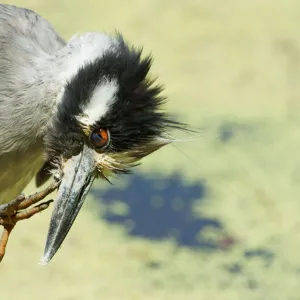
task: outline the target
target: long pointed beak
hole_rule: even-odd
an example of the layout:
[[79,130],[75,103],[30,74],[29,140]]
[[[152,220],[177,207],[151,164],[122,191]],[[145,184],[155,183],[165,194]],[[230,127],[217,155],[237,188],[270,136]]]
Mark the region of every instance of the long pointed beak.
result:
[[57,197],[51,219],[45,248],[41,263],[46,265],[51,260],[65,239],[81,208],[93,182],[95,177],[95,170],[94,151],[85,146],[82,152],[76,156],[74,156],[67,161],[64,170],[63,178],[58,191]]

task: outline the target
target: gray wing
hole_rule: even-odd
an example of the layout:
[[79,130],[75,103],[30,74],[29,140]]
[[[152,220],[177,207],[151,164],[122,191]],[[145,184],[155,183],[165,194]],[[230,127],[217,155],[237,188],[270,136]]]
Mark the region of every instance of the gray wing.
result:
[[[41,69],[41,63],[45,58],[55,56],[56,53],[66,45],[64,39],[57,33],[49,22],[33,11],[9,5],[0,4],[0,125],[0,157],[4,153],[28,147],[34,141],[28,138],[35,138],[37,128],[33,127],[32,121],[30,117],[38,117],[32,113],[35,109],[36,98],[44,98],[45,88],[46,85],[42,86],[41,82],[49,70],[47,65],[43,66],[46,69]],[[50,62],[48,67],[51,68]]]
[[57,33],[49,22],[33,11],[28,9],[16,7],[16,6],[0,4],[0,34],[1,44],[3,45],[4,40],[19,37],[27,39],[30,44],[35,42],[35,45],[40,47],[40,49],[50,54],[57,51],[66,45],[66,41]]
[[[66,41],[56,32],[50,23],[32,10],[21,8],[15,6],[0,4],[0,125],[0,167],[1,175],[5,175],[8,170],[12,171],[15,164],[19,167],[13,172],[14,184],[20,182],[19,190],[22,190],[24,185],[26,185],[32,176],[32,160],[28,160],[23,152],[34,142],[34,136],[35,132],[32,132],[31,110],[30,101],[41,95],[41,91],[42,87],[37,85],[32,79],[40,77],[40,71],[38,67],[41,58],[52,55],[61,49],[66,45]],[[29,177],[23,182],[24,174],[20,174],[21,162],[31,166],[29,171],[25,168],[27,173],[31,172]],[[4,185],[5,181],[0,175],[0,194],[12,188],[9,184]],[[14,158],[6,168],[5,161],[10,154],[22,158],[18,163]],[[38,184],[42,184],[48,178],[44,173],[44,176],[40,176]],[[34,169],[38,168],[42,166],[42,162],[39,161]],[[37,151],[36,156],[42,155]]]
[[[21,192],[26,185],[43,164],[41,149],[35,149],[31,144],[36,142],[32,130],[32,121],[29,117],[34,117],[30,103],[34,102],[35,98],[40,96],[42,87],[33,79],[40,77],[40,72],[45,72],[48,70],[39,70],[40,60],[47,56],[51,56],[66,45],[64,39],[57,33],[49,22],[33,11],[28,9],[19,8],[15,6],[0,4],[0,125],[0,203],[9,201],[11,197]],[[43,184],[49,177],[46,166],[40,170],[37,180],[37,184]]]

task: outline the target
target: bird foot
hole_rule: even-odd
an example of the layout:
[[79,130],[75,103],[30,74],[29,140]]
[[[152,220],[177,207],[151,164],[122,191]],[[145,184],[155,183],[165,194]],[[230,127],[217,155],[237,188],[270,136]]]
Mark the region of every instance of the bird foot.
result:
[[13,200],[6,204],[0,205],[0,224],[4,227],[0,241],[0,263],[4,256],[9,237],[11,233],[17,222],[26,219],[30,218],[36,214],[48,208],[50,204],[53,200],[46,201],[33,207],[30,207],[43,199],[55,190],[58,186],[60,182],[55,182],[42,191],[26,197],[23,195],[18,196]]

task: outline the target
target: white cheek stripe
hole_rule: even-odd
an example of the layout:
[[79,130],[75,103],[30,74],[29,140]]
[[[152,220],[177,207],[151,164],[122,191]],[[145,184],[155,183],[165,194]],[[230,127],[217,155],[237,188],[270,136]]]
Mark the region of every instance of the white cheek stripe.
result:
[[106,115],[105,114],[108,110],[110,105],[113,101],[117,92],[118,88],[117,82],[113,80],[114,81],[106,81],[102,83],[97,87],[96,87],[90,100],[84,108],[83,112],[87,122],[91,125],[100,120],[102,116]]

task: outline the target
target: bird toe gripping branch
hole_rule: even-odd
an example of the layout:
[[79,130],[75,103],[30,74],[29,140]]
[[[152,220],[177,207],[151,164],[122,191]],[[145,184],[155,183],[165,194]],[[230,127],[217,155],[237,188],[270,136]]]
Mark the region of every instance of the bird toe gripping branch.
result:
[[0,241],[0,263],[5,255],[6,248],[10,234],[18,221],[24,220],[30,218],[36,214],[48,208],[50,204],[54,200],[49,200],[32,207],[31,206],[42,200],[51,193],[58,187],[59,183],[55,182],[42,191],[34,194],[26,198],[24,195],[20,195],[10,202],[0,206],[0,223],[3,227],[2,235]]

